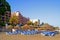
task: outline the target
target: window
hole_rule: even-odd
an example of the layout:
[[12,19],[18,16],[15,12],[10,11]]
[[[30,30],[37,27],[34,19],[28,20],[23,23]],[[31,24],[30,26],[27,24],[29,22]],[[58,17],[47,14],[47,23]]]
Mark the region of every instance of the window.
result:
[[4,19],[6,18],[2,17],[2,21],[4,21]]
[[2,5],[2,2],[0,2],[0,5]]

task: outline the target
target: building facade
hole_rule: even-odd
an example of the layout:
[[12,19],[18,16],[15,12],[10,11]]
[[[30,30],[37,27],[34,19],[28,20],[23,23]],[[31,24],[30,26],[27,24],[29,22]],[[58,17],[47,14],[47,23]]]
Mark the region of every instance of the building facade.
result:
[[29,20],[33,23],[37,23],[37,25],[40,25],[40,20],[38,19],[31,19]]

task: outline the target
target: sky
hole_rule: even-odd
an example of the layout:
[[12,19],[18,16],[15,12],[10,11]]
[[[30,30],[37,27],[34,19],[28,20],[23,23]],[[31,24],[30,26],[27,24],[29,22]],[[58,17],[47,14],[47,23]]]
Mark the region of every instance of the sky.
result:
[[23,16],[28,17],[31,19],[40,19],[40,23],[44,22],[45,23],[49,23],[51,25],[55,26],[59,26],[60,28],[60,0],[5,0],[10,4],[11,8],[11,12],[20,11]]

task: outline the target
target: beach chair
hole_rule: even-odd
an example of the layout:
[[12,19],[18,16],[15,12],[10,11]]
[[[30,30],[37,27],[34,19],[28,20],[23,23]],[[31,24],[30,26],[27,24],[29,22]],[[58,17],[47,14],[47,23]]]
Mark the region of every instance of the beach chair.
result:
[[13,33],[11,32],[6,32],[6,34],[10,34],[9,35]]
[[22,31],[23,32],[22,30],[18,30],[18,32],[20,35]]
[[12,32],[12,34],[19,34],[17,33],[19,32],[16,31]]
[[46,36],[50,35],[49,32],[50,31],[43,30],[39,31],[41,32],[41,35]]
[[54,36],[56,34],[55,31],[53,32],[51,32],[51,36]]
[[35,30],[31,30],[31,34],[35,34]]
[[47,34],[41,33],[40,34],[44,36]]
[[24,35],[23,31],[22,33],[21,31],[21,35]]
[[31,34],[31,31],[27,31],[27,34]]
[[35,29],[35,34],[37,34],[41,32],[37,30],[36,31]]
[[24,31],[20,33],[23,35],[28,34]]

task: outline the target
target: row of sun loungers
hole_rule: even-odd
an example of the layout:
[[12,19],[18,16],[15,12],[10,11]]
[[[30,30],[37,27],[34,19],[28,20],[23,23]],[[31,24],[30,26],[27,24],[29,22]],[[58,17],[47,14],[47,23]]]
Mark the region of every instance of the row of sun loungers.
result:
[[17,30],[10,32],[6,32],[6,34],[20,34],[24,35],[35,34],[40,33],[38,34],[44,35],[53,36],[59,32],[57,31],[52,31],[40,30],[41,31],[35,30],[28,30],[30,29],[26,30],[18,30],[17,28]]
[[6,34],[19,34],[17,33],[22,34],[24,34],[22,35],[27,34],[34,34],[38,31],[34,30],[17,30],[10,32],[6,32]]
[[41,34],[43,35],[50,36],[55,36],[53,35],[58,34],[58,31],[51,31],[41,30]]

